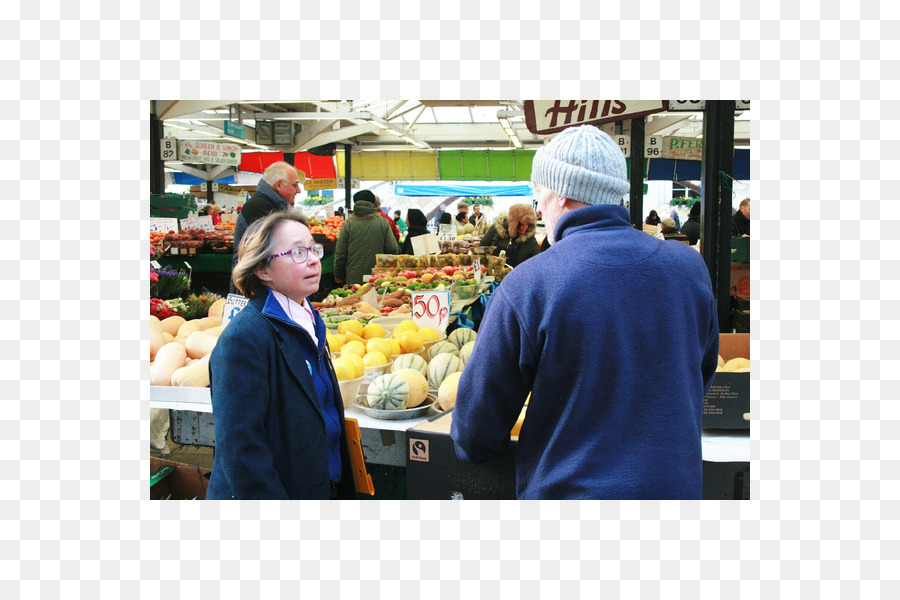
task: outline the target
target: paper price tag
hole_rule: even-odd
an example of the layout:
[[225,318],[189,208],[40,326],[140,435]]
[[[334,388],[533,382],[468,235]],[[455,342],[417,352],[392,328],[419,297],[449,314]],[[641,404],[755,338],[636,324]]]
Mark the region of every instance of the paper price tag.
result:
[[222,325],[227,325],[241,309],[247,305],[249,299],[237,294],[228,294],[225,305],[223,309]]
[[481,267],[481,263],[480,258],[476,258],[473,263],[473,277],[477,283],[481,283],[482,277]]
[[413,292],[411,296],[411,311],[413,321],[420,327],[431,327],[438,331],[445,331],[449,321],[450,292],[446,290],[438,291],[421,291]]

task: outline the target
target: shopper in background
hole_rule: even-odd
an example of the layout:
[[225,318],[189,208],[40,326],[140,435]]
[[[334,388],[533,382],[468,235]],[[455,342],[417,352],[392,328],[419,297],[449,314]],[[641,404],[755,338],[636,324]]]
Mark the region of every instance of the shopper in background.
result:
[[375,206],[379,215],[388,222],[392,233],[394,235],[395,241],[399,241],[400,235],[399,229],[397,225],[381,208],[381,202],[380,197],[368,190],[362,190],[354,194],[354,201],[359,200],[370,202]]
[[[266,168],[257,186],[256,192],[239,208],[240,212],[235,225],[232,265],[232,273],[238,263],[238,249],[243,235],[247,228],[257,220],[277,210],[291,210],[294,204],[296,194],[300,192],[300,186],[298,173],[295,167],[285,162],[276,162]],[[237,291],[232,278],[229,290],[233,293]]]
[[681,226],[680,216],[677,210],[678,209],[673,209],[670,214],[669,218],[673,220],[678,228],[682,227]]
[[650,225],[659,225],[661,221],[656,210],[651,210],[648,216],[645,221],[645,224]]
[[[491,294],[472,354],[460,380],[450,433],[459,459],[478,464],[504,451],[510,440],[510,432],[530,391],[530,399],[516,449],[516,485],[518,499],[660,499],[667,498],[700,499],[702,493],[701,420],[704,397],[717,367],[718,325],[709,275],[701,255],[684,245],[664,243],[632,227],[628,211],[619,204],[629,188],[624,157],[616,142],[593,125],[566,129],[535,154],[532,173],[540,211],[553,247],[516,267]],[[658,326],[679,314],[680,335],[665,335]],[[664,383],[652,374],[666,372]]]
[[687,236],[690,245],[696,245],[700,236],[701,226],[700,222],[701,204],[698,199],[691,207],[688,218],[681,230],[683,234]]
[[666,237],[678,235],[680,232],[678,227],[675,221],[670,218],[666,218],[661,221],[661,233]]
[[356,497],[345,429],[343,405],[333,367],[325,349],[326,327],[306,298],[318,290],[324,248],[314,242],[304,215],[293,212],[278,212],[258,220],[245,231],[238,253],[239,259],[233,275],[236,288],[250,300],[223,331],[209,359],[211,400],[215,416],[216,449],[206,499],[352,499]]
[[442,202],[436,211],[434,217],[434,222],[435,228],[439,228],[439,226],[442,222],[443,215],[445,214],[445,210],[449,204],[446,202]]
[[400,254],[409,255],[413,255],[412,238],[429,233],[427,226],[427,219],[421,210],[413,208],[408,210],[407,215],[407,219],[409,223],[408,228],[407,235],[400,249]]
[[481,239],[480,246],[494,246],[493,255],[498,256],[505,250],[506,264],[514,267],[531,257],[538,255],[540,251],[535,236],[537,217],[532,207],[527,204],[512,204],[507,215],[501,215],[496,218],[493,225]]
[[472,213],[469,217],[469,223],[473,225],[472,235],[483,235],[487,226],[485,215],[481,213],[481,205],[475,204],[472,208]]
[[220,224],[222,219],[221,216],[222,209],[216,204],[212,203],[212,204],[207,205],[207,214],[212,218],[213,225]]
[[334,261],[334,281],[340,285],[363,283],[363,279],[368,277],[376,263],[376,254],[398,254],[398,245],[388,221],[393,225],[393,221],[378,209],[376,203],[377,197],[368,190],[361,190],[354,195],[353,213],[344,223],[337,237]]
[[407,225],[405,221],[401,217],[401,210],[395,210],[393,214],[394,214],[394,222],[397,226],[399,231],[400,231],[401,235],[408,230]]
[[738,211],[732,215],[731,230],[732,228],[732,237],[750,237],[750,198],[746,198],[741,201]]

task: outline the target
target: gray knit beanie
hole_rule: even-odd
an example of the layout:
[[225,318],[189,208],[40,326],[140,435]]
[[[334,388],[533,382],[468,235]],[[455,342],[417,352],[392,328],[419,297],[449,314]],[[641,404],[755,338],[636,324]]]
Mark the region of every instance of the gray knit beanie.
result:
[[622,151],[609,135],[592,125],[567,128],[534,155],[531,178],[536,183],[551,190],[560,196],[584,203],[596,205],[609,204],[619,205],[630,187],[627,177],[626,162]]

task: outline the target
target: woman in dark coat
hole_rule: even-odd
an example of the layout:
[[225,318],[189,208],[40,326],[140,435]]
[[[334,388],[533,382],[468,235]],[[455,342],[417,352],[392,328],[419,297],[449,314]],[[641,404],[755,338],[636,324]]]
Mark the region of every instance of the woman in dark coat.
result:
[[421,235],[429,233],[427,226],[427,220],[423,212],[418,209],[409,209],[407,215],[408,231],[399,253],[405,255],[412,255],[413,253],[411,238]]
[[244,234],[238,252],[238,264],[233,274],[236,287],[250,300],[223,330],[209,359],[216,448],[206,499],[356,499],[355,489],[346,436],[341,393],[326,346],[326,330],[323,322],[306,298],[318,290],[323,246],[314,242],[305,217],[295,212],[278,211],[253,223]]
[[655,210],[651,210],[648,216],[645,221],[645,224],[650,225],[659,225],[661,221],[660,218]]
[[506,264],[514,267],[527,259],[540,253],[540,249],[535,239],[536,215],[532,207],[526,204],[515,204],[509,207],[508,215],[499,217],[495,220],[494,224],[482,238],[479,246],[496,246],[492,254],[498,257],[501,251],[506,251]]

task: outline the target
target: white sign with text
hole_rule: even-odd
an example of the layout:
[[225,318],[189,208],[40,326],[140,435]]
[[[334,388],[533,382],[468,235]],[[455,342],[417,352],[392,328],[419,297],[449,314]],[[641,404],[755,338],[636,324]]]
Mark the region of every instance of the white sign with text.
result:
[[413,321],[420,327],[431,327],[440,332],[445,331],[449,323],[450,292],[446,290],[439,290],[435,291],[416,291],[411,294],[411,311]]

